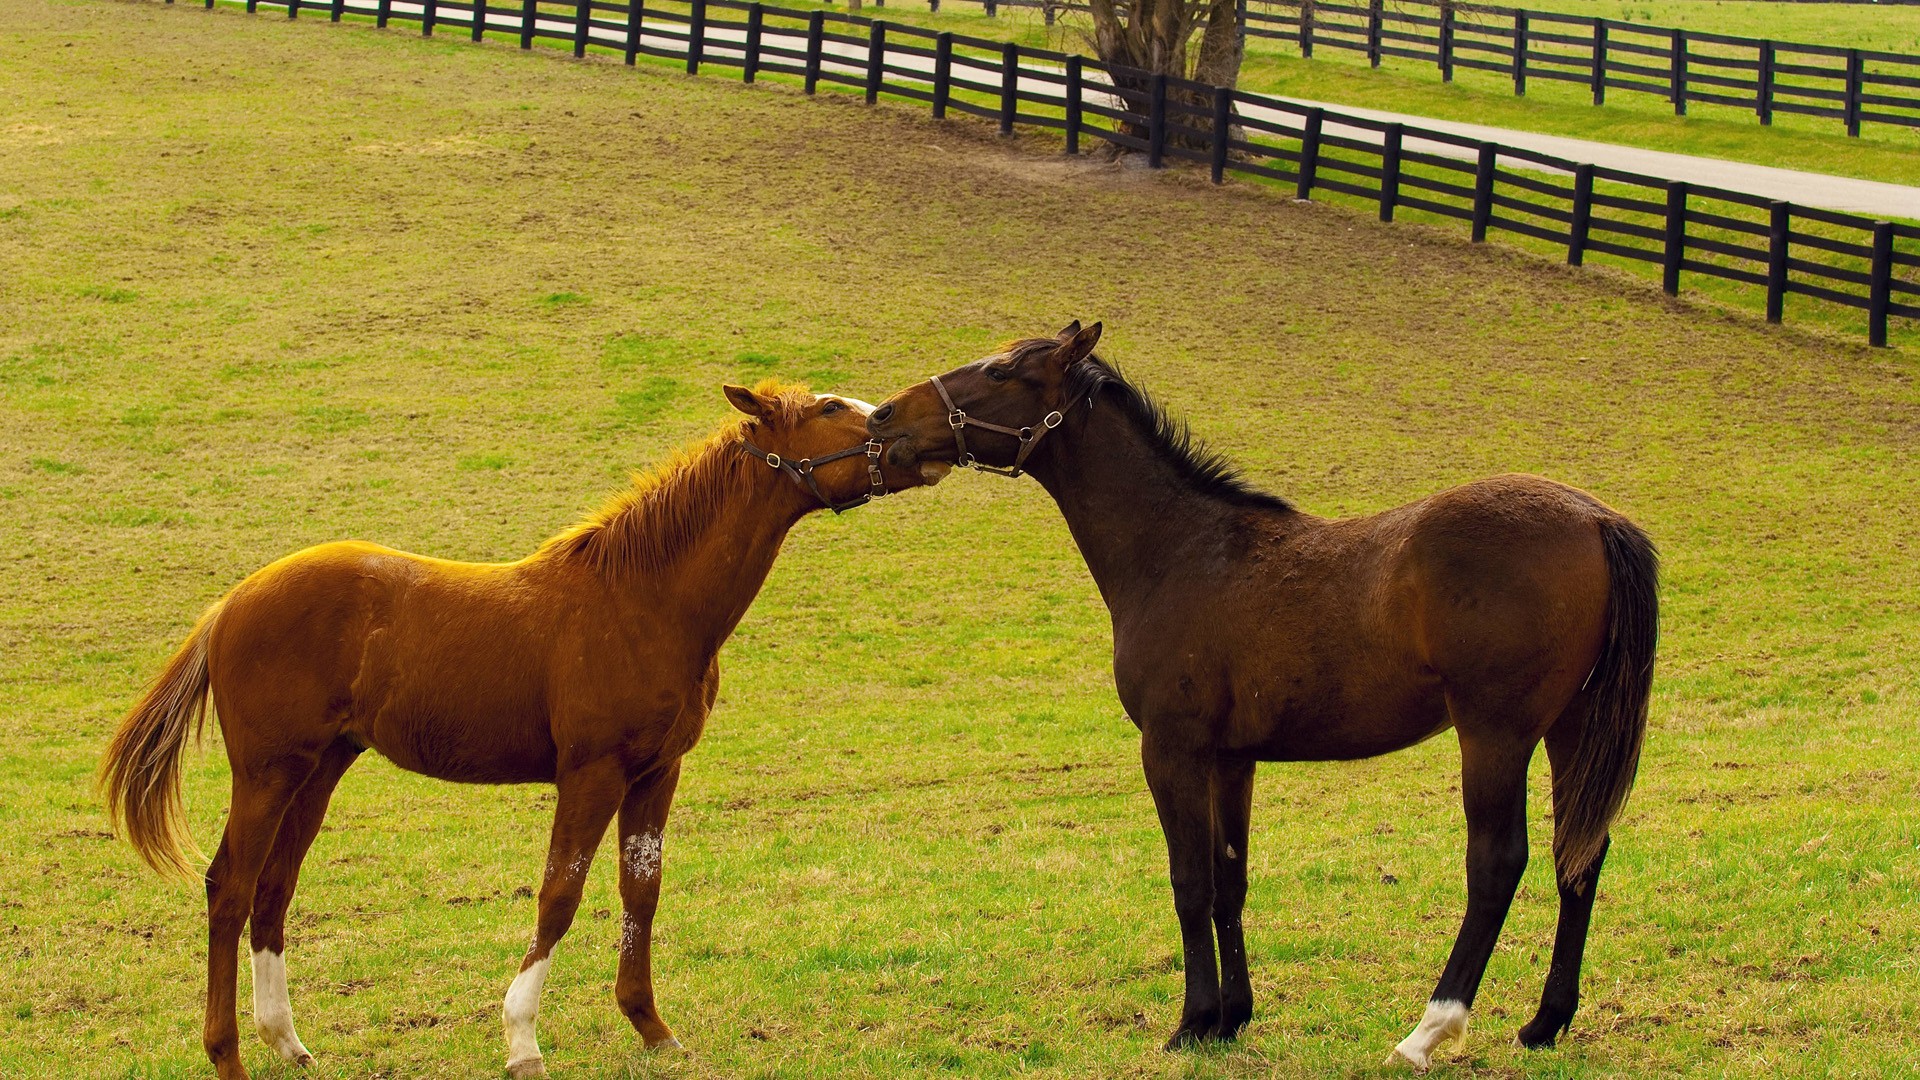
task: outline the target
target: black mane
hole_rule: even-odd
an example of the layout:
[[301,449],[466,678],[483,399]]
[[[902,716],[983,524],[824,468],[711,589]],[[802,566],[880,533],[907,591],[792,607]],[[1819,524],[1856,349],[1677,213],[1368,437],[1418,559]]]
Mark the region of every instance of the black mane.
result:
[[[1094,395],[1117,406],[1147,439],[1150,446],[1197,492],[1240,507],[1284,511],[1294,509],[1288,500],[1253,487],[1225,457],[1196,439],[1186,421],[1172,417],[1148,392],[1126,381],[1115,366],[1091,354],[1065,372],[1065,400],[1075,404]],[[1046,340],[1047,347],[1057,347],[1058,342]]]

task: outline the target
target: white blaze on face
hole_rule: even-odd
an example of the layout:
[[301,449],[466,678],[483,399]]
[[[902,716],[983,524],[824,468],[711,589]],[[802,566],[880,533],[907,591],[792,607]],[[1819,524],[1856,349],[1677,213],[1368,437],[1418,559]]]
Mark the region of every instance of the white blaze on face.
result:
[[283,954],[262,949],[252,954],[253,982],[253,1011],[256,1030],[264,1041],[289,1063],[302,1064],[312,1061],[312,1056],[298,1038],[293,1025]]
[[508,1069],[538,1061],[542,1056],[537,1045],[535,1026],[542,991],[551,960],[550,955],[523,969],[513,981],[504,1000],[503,1017],[508,1045]]
[[1387,1061],[1389,1066],[1403,1061],[1421,1074],[1430,1069],[1433,1052],[1449,1042],[1457,1049],[1464,1047],[1469,1015],[1468,1007],[1458,1000],[1429,1001],[1422,1019],[1414,1031],[1399,1043]]
[[876,407],[864,401],[840,394],[821,394],[821,398],[832,398],[840,401],[855,409],[863,416],[870,416]]

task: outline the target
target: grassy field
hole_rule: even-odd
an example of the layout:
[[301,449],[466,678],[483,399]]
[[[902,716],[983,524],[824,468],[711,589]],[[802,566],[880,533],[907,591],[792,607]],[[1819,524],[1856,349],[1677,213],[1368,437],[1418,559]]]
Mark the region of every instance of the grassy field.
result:
[[[204,918],[198,888],[156,881],[106,829],[89,780],[107,732],[208,601],[285,551],[348,535],[458,559],[514,559],[670,449],[722,422],[717,382],[777,372],[869,398],[1070,317],[1106,319],[1114,357],[1268,485],[1319,514],[1367,513],[1492,471],[1534,470],[1591,488],[1647,525],[1666,552],[1664,643],[1647,759],[1602,885],[1583,1010],[1561,1050],[1527,1056],[1508,1045],[1538,997],[1553,920],[1542,763],[1536,763],[1535,858],[1483,990],[1469,1049],[1446,1076],[1909,1076],[1919,1018],[1919,628],[1920,356],[1663,297],[1642,282],[1237,186],[1079,162],[919,113],[399,33],[109,0],[0,2],[0,728],[0,1077],[197,1077]],[[555,1076],[1368,1076],[1418,1016],[1463,907],[1456,750],[1447,738],[1375,762],[1265,768],[1258,785],[1248,926],[1259,1017],[1238,1047],[1173,1057],[1157,1049],[1179,1006],[1178,946],[1159,834],[1109,677],[1105,612],[1053,509],[1035,485],[968,476],[843,517],[807,520],[722,659],[727,681],[705,742],[691,755],[669,835],[657,958],[662,1009],[692,1052],[646,1056],[611,1001],[618,903],[604,859],[549,982],[541,1028]],[[503,1059],[497,1007],[531,928],[551,792],[442,785],[367,759],[345,779],[307,869],[289,929],[294,1011],[323,1078],[495,1076]],[[218,740],[189,762],[189,811],[202,844],[215,840],[226,799]]]
[[[1452,83],[1443,82],[1433,64],[1388,57],[1380,70],[1370,70],[1362,54],[1331,48],[1318,49],[1314,60],[1302,60],[1293,41],[1250,38],[1240,86],[1259,92],[1767,165],[1920,185],[1920,131],[1883,124],[1864,124],[1860,138],[1848,137],[1839,120],[1779,114],[1770,128],[1759,125],[1751,110],[1694,102],[1687,117],[1676,117],[1664,96],[1614,91],[1603,108],[1592,107],[1586,86],[1534,78],[1525,97],[1516,97],[1505,75],[1461,69]],[[1633,3],[1626,0],[1565,0],[1542,8],[1743,35],[1919,51],[1920,25],[1920,7],[1762,2],[1746,3],[1670,0],[1664,3]],[[1091,53],[1086,16],[1067,13],[1049,28],[1037,10],[1009,8],[991,19],[976,5],[956,2],[931,15],[920,5],[866,6],[862,15],[1046,48]],[[1825,35],[1792,36],[1813,23],[1826,28]],[[1663,22],[1677,8],[1693,13],[1690,19]],[[789,0],[787,7],[840,7]]]

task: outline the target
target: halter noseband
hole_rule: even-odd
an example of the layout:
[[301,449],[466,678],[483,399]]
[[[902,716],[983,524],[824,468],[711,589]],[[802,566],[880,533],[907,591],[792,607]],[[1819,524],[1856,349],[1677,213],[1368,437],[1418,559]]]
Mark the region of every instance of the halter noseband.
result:
[[[747,452],[772,467],[785,472],[809,490],[821,504],[836,514],[862,506],[876,498],[889,494],[880,466],[881,441],[870,439],[862,444],[819,457],[790,461],[778,454],[760,449],[750,441],[743,439],[740,445]],[[867,457],[869,491],[847,501],[835,503],[822,492],[813,474],[817,467],[837,460],[863,454]]]
[[[938,376],[930,376],[928,381],[932,384],[948,411],[947,420],[953,432],[956,446],[956,465],[1010,477],[1018,477],[1033,448],[1046,433],[1060,426],[1065,417],[1059,408],[1046,414],[1037,426],[1013,428],[971,418],[955,404]],[[968,425],[1008,435],[1017,439],[1020,445],[1011,468],[1000,468],[982,464],[966,450],[964,430]]]

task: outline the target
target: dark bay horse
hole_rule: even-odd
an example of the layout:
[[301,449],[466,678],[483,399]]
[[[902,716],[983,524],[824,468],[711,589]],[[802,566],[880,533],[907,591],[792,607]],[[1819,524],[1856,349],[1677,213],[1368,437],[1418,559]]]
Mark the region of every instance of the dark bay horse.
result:
[[770,384],[724,391],[745,416],[662,466],[594,515],[513,564],[470,564],[431,559],[360,542],[333,543],[300,551],[253,573],[209,609],[113,739],[101,770],[110,808],[143,858],[161,871],[187,872],[179,799],[181,750],[212,699],[232,769],[231,806],[221,842],[207,870],[209,953],[204,1045],[222,1080],[244,1080],[235,1012],[237,937],[251,919],[255,1024],[262,1038],[292,1064],[312,1061],[293,1027],[284,963],[284,920],[301,865],[343,772],[369,747],[412,772],[471,783],[553,782],[559,793],[533,939],[502,1006],[513,1077],[545,1076],[534,1025],[551,952],[572,921],[591,861],[611,819],[618,819],[623,920],[615,998],[648,1047],[679,1045],[656,1009],[650,972],[650,933],[660,888],[663,832],[684,756],[699,738],[718,689],[717,653],[762,587],[789,529],[812,510],[849,508],[889,489],[937,481],[947,468],[936,463],[904,472],[885,465],[864,427],[869,404]]
[[1117,694],[1142,736],[1142,762],[1165,835],[1184,955],[1185,999],[1169,1048],[1206,1038],[1233,1039],[1253,1014],[1241,918],[1255,762],[1354,759],[1386,754],[1454,728],[1461,746],[1467,835],[1467,914],[1420,1024],[1390,1056],[1423,1071],[1440,1045],[1464,1038],[1470,1008],[1528,858],[1525,809],[1527,766],[1543,739],[1551,765],[1560,919],[1540,1011],[1518,1034],[1526,1047],[1550,1046],[1575,1015],[1582,951],[1611,824],[1632,788],[1644,735],[1657,631],[1656,551],[1640,528],[1587,493],[1537,477],[1510,475],[1471,483],[1368,518],[1322,520],[1251,487],[1092,351],[1101,329],[1073,324],[1056,337],[1031,339],[894,395],[868,421],[895,466],[954,462],[1017,475],[1028,470],[1055,499],[1111,613]]

